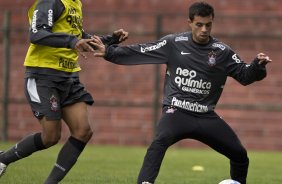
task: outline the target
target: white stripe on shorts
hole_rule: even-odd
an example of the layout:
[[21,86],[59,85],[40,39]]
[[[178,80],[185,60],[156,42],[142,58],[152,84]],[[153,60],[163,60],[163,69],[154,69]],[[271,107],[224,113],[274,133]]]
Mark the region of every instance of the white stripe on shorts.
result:
[[37,91],[36,82],[34,78],[28,78],[27,85],[28,94],[29,94],[31,101],[39,103],[41,103],[39,96]]

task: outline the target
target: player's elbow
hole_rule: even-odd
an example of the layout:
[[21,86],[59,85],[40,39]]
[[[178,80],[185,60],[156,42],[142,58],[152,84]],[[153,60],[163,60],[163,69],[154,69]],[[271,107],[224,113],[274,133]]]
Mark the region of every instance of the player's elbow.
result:
[[31,31],[30,30],[29,37],[29,42],[35,44],[39,43],[38,42],[38,39],[36,35],[36,33],[34,33]]

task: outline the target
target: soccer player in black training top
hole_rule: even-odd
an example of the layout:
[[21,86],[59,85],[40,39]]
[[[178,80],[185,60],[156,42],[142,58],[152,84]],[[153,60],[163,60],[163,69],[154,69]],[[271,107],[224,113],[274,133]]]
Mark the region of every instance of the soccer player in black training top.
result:
[[235,133],[226,122],[217,115],[214,111],[216,105],[221,95],[228,76],[233,78],[243,85],[247,85],[260,80],[266,77],[266,72],[265,65],[272,60],[263,53],[259,53],[255,58],[251,64],[245,64],[235,52],[227,45],[214,38],[210,34],[212,29],[214,17],[214,10],[212,6],[204,2],[196,2],[189,7],[189,18],[188,22],[191,28],[191,32],[187,32],[168,35],[157,41],[150,43],[125,46],[112,45],[107,47],[96,37],[95,41],[99,51],[94,55],[102,57],[113,63],[124,65],[151,64],[166,64],[167,67],[164,84],[164,94],[162,115],[160,121],[158,122],[156,135],[145,156],[143,164],[138,179],[138,184],[145,184],[154,183],[157,176],[167,148],[180,140],[188,138],[200,141],[230,159],[230,170],[231,178],[243,184],[246,184],[249,161],[246,150],[243,146]]
[[[60,139],[61,133],[62,120],[64,120],[70,131],[70,136],[62,148],[51,172],[44,183],[47,184],[56,184],[62,180],[76,162],[80,154],[93,134],[91,129],[87,112],[87,105],[92,105],[94,101],[90,93],[85,90],[84,86],[79,79],[79,72],[81,69],[78,63],[78,54],[85,56],[83,52],[95,52],[89,43],[93,40],[92,36],[84,32],[82,28],[82,4],[80,0],[37,0],[29,10],[30,30],[30,46],[28,50],[24,64],[26,68],[25,93],[34,115],[39,121],[42,127],[42,131],[25,137],[10,149],[0,154],[0,176],[2,176],[9,164],[18,160],[26,157],[37,151],[49,148],[57,143]],[[100,37],[105,44],[115,43],[119,43],[127,38],[127,33],[121,29],[116,31],[112,35]],[[35,183],[31,180],[30,183]]]

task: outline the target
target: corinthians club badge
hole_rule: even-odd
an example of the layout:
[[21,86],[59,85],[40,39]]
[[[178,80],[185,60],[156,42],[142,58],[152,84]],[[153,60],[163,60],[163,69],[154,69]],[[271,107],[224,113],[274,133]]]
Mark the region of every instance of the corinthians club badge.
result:
[[57,99],[53,94],[50,99],[51,109],[53,111],[57,111],[58,109],[58,100]]
[[212,51],[208,53],[208,65],[212,67],[216,65],[216,53],[213,51]]

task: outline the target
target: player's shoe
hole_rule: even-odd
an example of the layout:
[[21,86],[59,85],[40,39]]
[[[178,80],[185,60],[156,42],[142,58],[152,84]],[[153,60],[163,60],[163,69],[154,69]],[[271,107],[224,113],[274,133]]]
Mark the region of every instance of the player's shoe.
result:
[[141,183],[143,184],[152,184],[152,183],[144,181],[144,182]]
[[[0,162],[0,177],[3,176],[6,170],[7,166],[6,164]],[[2,152],[4,151],[0,151],[0,154],[4,153]]]

